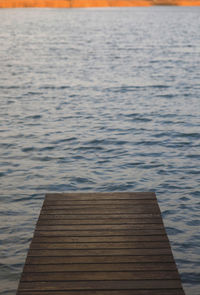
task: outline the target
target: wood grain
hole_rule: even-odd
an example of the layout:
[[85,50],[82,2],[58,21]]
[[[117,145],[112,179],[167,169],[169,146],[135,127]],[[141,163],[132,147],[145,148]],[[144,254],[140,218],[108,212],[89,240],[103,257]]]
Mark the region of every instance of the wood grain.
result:
[[165,230],[156,198],[155,193],[80,193],[58,194],[47,194],[43,204],[26,260],[24,268],[18,288],[17,295],[124,295],[184,295],[180,279]]

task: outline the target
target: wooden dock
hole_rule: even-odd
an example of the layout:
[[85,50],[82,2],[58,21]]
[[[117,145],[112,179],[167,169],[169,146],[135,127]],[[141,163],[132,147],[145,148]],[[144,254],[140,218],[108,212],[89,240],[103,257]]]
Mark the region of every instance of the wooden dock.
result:
[[154,193],[69,193],[67,194],[47,194],[38,220],[19,285],[17,295],[117,295],[184,295],[181,283],[164,227],[158,204]]

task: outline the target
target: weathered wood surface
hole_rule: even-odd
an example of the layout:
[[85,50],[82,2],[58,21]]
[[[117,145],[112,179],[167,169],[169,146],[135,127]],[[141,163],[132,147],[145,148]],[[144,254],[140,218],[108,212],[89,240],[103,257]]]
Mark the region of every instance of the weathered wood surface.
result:
[[161,217],[155,194],[150,193],[69,193],[67,194],[48,194],[45,199],[30,247],[19,285],[17,295],[68,295],[178,295],[184,295],[181,283]]

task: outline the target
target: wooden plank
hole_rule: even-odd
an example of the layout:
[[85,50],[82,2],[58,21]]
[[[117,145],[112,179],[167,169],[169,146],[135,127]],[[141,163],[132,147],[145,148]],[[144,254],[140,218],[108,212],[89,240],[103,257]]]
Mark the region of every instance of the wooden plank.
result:
[[158,206],[157,201],[154,197],[150,199],[132,199],[134,200],[124,199],[126,200],[120,199],[116,200],[112,199],[111,200],[107,199],[102,199],[96,200],[97,199],[87,200],[80,199],[82,200],[74,199],[76,200],[70,199],[62,200],[49,200],[45,199],[43,203],[43,207],[48,206],[54,207],[63,206],[76,206],[80,207],[81,206],[85,207],[89,206],[100,207],[100,208],[105,205],[108,206],[114,206],[118,207],[123,206],[123,207],[130,206],[136,206],[145,204],[148,205],[154,205]]
[[74,243],[72,244],[76,245],[79,243],[91,243],[96,242],[100,243],[107,242],[146,242],[163,241],[167,242],[166,245],[169,245],[167,236],[163,234],[164,235],[147,235],[143,236],[139,235],[119,236],[89,236],[83,237],[85,236],[70,237],[72,236],[45,236],[35,235],[34,238],[33,242],[36,243],[51,243],[49,244],[58,243]]
[[104,281],[106,280],[98,281],[84,281],[69,281],[65,282],[59,281],[60,282],[53,281],[35,282],[25,282],[21,281],[20,289],[26,291],[42,290],[46,291],[57,290],[66,290],[64,291],[73,290],[115,290],[120,289],[118,290],[142,289],[146,290],[151,289],[181,289],[181,284],[179,280],[130,280]]
[[[86,200],[88,201],[78,200],[75,201],[71,200],[57,200],[51,201],[45,200],[44,205],[45,206],[53,207],[60,206],[79,206],[77,207],[92,206],[115,206],[119,205],[120,206],[125,206],[130,205],[130,200],[124,200],[120,199],[122,200]],[[137,199],[135,199],[131,201],[132,205],[151,204],[156,204],[156,199],[141,199],[143,200]]]
[[[159,289],[140,290],[136,290],[132,289],[133,290],[123,290],[123,294],[121,290],[100,290],[102,291],[94,290],[86,290],[88,291],[83,290],[73,291],[63,291],[51,291],[50,295],[184,295],[184,293],[182,289],[170,289],[170,293],[169,294],[169,290]],[[18,291],[18,295],[46,295],[50,293],[48,293],[44,291],[34,291],[30,290],[32,291]]]
[[134,219],[138,220],[138,222],[143,219],[148,219],[149,221],[152,219],[156,219],[162,222],[162,219],[160,218],[160,214],[159,211],[156,215],[156,213],[129,213],[117,214],[117,211],[113,214],[109,214],[109,216],[105,215],[103,212],[99,214],[89,214],[91,215],[83,214],[57,214],[51,215],[53,214],[48,214],[46,211],[44,214],[42,210],[38,221],[47,220],[78,220],[76,221],[88,220],[103,221],[107,219],[116,220],[127,219],[127,217],[130,221]]
[[82,201],[89,200],[100,200],[98,199],[105,200],[112,200],[110,199],[117,200],[128,200],[141,199],[139,200],[146,199],[156,199],[156,196],[154,192],[137,192],[133,193],[125,192],[127,193],[122,192],[118,192],[100,193],[93,193],[87,192],[89,193],[65,193],[59,194],[61,193],[46,194],[46,200],[84,200]]
[[146,223],[148,224],[124,224],[116,225],[110,224],[112,225],[107,224],[99,225],[42,225],[38,224],[37,226],[37,230],[40,231],[67,231],[71,230],[72,231],[77,230],[81,231],[82,230],[87,231],[110,230],[123,230],[123,229],[127,230],[132,230],[137,229],[141,230],[143,229],[147,230],[148,229],[153,230],[162,229],[165,227],[161,224],[152,224]]
[[[40,218],[37,223],[37,225],[98,225],[98,224],[102,225],[106,224],[108,225],[115,224],[113,225],[133,224],[163,224],[160,218],[114,218],[94,219],[87,219],[89,218],[83,219],[67,219],[59,216],[60,218],[52,219],[54,218],[49,219],[45,218]],[[42,217],[43,215],[39,216]]]
[[161,242],[154,242],[150,241],[152,242],[114,242],[94,243],[87,243],[89,242],[81,243],[38,243],[32,242],[30,248],[31,249],[123,249],[138,249],[142,248],[143,249],[147,248],[147,249],[168,248],[169,250],[169,246],[165,241]]
[[121,207],[116,206],[110,207],[105,206],[101,208],[97,207],[99,206],[93,207],[95,206],[85,208],[81,207],[78,208],[74,207],[62,206],[58,208],[51,208],[45,207],[43,208],[43,212],[49,214],[84,214],[82,215],[89,214],[102,214],[107,215],[116,213],[117,210],[118,214],[137,213],[158,213],[158,209],[157,206],[153,205],[146,205],[144,206],[140,205],[136,205],[138,206],[133,206],[125,207],[127,206]]
[[156,262],[153,263],[149,262],[145,262],[141,263],[108,263],[104,264],[98,263],[100,264],[90,263],[92,264],[87,263],[83,264],[78,263],[76,264],[56,264],[46,264],[48,265],[42,264],[37,265],[31,264],[26,264],[24,268],[24,272],[27,273],[29,272],[34,273],[48,272],[52,271],[53,273],[58,272],[74,272],[80,271],[78,272],[84,271],[82,272],[91,271],[143,271],[141,270],[149,271],[172,270],[176,271],[176,267],[174,263],[170,262],[162,262],[164,263]]
[[23,272],[21,279],[22,282],[35,282],[52,281],[56,282],[57,281],[99,281],[104,281],[125,280],[123,281],[129,280],[133,281],[138,280],[151,280],[174,279],[172,280],[178,279],[178,273],[175,271],[164,271],[158,270],[160,271],[131,271],[133,272],[127,271],[120,272],[118,271],[104,271],[100,272],[100,271],[95,272],[95,271],[90,272],[88,271],[82,272],[76,271],[78,272],[62,272],[56,273],[58,272],[35,273],[29,273]]
[[97,264],[118,263],[149,263],[147,262],[155,263],[160,262],[158,263],[172,262],[174,263],[173,257],[170,255],[156,255],[152,256],[148,255],[144,256],[143,255],[131,256],[130,255],[124,256],[92,256],[70,256],[58,257],[60,256],[52,257],[53,256],[48,257],[42,256],[44,257],[28,256],[25,263],[30,264],[38,264],[36,265],[43,264],[75,264],[79,263],[82,264],[89,263],[93,264],[93,263]]
[[62,250],[64,249],[58,249],[54,250],[54,249],[47,250],[43,250],[39,249],[39,250],[30,249],[29,252],[29,256],[38,256],[36,257],[42,256],[46,256],[51,257],[51,256],[55,257],[64,256],[104,256],[115,256],[120,255],[118,256],[127,255],[171,255],[171,249],[169,248],[153,249],[130,249],[126,248],[128,249],[85,249],[81,250],[77,249],[68,249]]
[[67,295],[137,295],[184,295],[181,283],[161,217],[159,207],[154,193],[80,193],[58,194],[47,194],[35,230],[19,285],[17,295]]
[[94,231],[96,230],[84,231],[85,230],[79,231],[72,230],[58,231],[41,231],[36,229],[35,232],[35,236],[50,236],[55,237],[53,236],[60,237],[58,236],[67,237],[86,237],[105,236],[109,236],[112,240],[112,236],[129,236],[139,235],[143,236],[147,235],[151,236],[158,235],[162,235],[166,234],[164,228],[159,230],[157,229],[153,230],[147,229],[148,230],[142,229],[144,230],[139,229],[121,230],[102,230]]

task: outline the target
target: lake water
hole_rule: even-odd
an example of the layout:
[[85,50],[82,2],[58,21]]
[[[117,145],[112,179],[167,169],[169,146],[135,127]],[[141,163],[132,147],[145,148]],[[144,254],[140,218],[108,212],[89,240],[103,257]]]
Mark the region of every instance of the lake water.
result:
[[0,156],[0,244],[1,250],[0,273],[0,294],[15,294],[18,282],[28,248],[44,197],[46,192],[95,191],[156,191],[165,225],[171,242],[173,252],[183,283],[187,295],[199,295],[200,285],[200,197],[199,189],[200,179],[199,167],[200,163],[200,116],[200,7],[151,7],[146,8],[58,9],[10,9],[0,10]]

